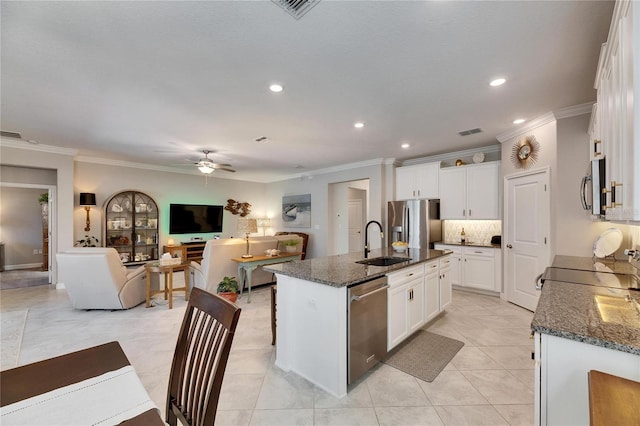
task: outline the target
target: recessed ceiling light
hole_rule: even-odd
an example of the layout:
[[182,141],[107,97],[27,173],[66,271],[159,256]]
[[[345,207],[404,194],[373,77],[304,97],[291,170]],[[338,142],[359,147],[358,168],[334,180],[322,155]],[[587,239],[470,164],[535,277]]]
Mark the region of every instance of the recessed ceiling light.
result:
[[278,84],[272,84],[269,86],[269,90],[275,93],[277,93],[282,92],[284,88],[282,85]]
[[409,143],[402,143],[401,146],[401,148],[406,149],[407,149],[411,146],[410,145]]
[[525,122],[525,119],[519,118],[521,119],[517,119],[513,121],[513,124],[520,124]]
[[354,127],[359,129],[364,127],[366,125],[362,122],[356,122],[355,124],[354,122]]
[[489,84],[494,87],[499,86],[505,83],[506,81],[507,80],[503,78],[500,78],[492,80]]

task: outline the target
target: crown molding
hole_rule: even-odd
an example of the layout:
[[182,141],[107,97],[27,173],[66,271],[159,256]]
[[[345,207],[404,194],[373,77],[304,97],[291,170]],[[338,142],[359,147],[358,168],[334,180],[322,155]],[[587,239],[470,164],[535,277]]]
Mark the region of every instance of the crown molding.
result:
[[480,152],[484,153],[501,152],[501,148],[499,144],[492,145],[453,152],[425,157],[415,158],[407,160],[401,162],[401,166],[407,166],[421,164],[428,162],[434,162],[452,160],[462,157],[471,156],[476,153]]
[[366,160],[359,162],[344,164],[321,169],[311,170],[293,175],[286,176],[265,182],[266,183],[270,183],[294,179],[312,179],[312,176],[316,176],[326,174],[350,170],[363,167],[376,166],[387,164],[388,159],[382,158],[376,158],[378,159]]
[[511,139],[533,130],[537,128],[550,123],[556,121],[556,117],[551,111],[541,116],[528,122],[527,124],[522,126],[497,135],[496,138],[501,144]]
[[558,119],[562,119],[577,116],[586,114],[592,112],[595,101],[585,103],[563,108],[553,111],[553,115]]
[[32,144],[25,141],[17,141],[6,138],[0,138],[0,147],[4,147],[49,153],[66,155],[75,156],[78,152],[76,149],[64,148],[49,145],[37,144]]
[[545,114],[530,121],[525,125],[502,133],[497,135],[496,138],[501,144],[513,138],[536,129],[537,128],[557,120],[594,112],[595,101],[585,103],[559,109]]

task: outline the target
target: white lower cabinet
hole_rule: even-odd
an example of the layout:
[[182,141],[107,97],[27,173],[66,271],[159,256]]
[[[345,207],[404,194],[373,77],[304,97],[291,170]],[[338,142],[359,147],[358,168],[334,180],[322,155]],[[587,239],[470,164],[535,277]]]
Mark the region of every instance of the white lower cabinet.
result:
[[589,416],[588,371],[596,370],[640,382],[640,356],[629,353],[546,334],[535,333],[536,364],[535,377],[535,425],[589,425]]
[[450,250],[454,253],[450,254],[451,262],[450,280],[453,285],[497,292],[501,292],[502,288],[501,269],[501,250],[497,248],[464,246],[456,245],[436,244],[435,248],[441,250]]
[[[445,269],[450,267],[450,260],[448,255],[440,259],[402,269],[387,275],[389,287],[388,292],[388,314],[387,349],[390,350],[440,313],[451,302],[451,285],[447,278],[442,277],[440,265],[444,265]],[[449,263],[440,263],[448,260]]]
[[452,303],[452,290],[451,271],[453,271],[453,260],[450,255],[439,260],[439,310],[442,311]]
[[440,307],[440,282],[439,265],[437,261],[430,262],[425,265],[425,296],[426,322],[438,315],[441,310]]

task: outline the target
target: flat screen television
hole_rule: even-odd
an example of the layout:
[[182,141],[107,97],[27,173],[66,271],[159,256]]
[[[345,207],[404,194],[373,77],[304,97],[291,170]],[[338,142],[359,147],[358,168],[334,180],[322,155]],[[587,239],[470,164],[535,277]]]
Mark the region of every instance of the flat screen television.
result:
[[217,205],[176,204],[170,204],[169,231],[170,234],[212,233],[218,232],[222,232],[223,216],[223,206]]

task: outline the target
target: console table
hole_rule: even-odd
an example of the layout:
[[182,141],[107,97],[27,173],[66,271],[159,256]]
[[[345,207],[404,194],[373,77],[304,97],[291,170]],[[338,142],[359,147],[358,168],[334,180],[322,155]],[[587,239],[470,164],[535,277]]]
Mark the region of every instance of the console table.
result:
[[274,256],[268,256],[262,255],[249,258],[244,258],[240,257],[230,259],[238,264],[238,277],[240,284],[240,298],[242,295],[245,278],[248,285],[248,294],[247,303],[250,303],[251,291],[251,285],[252,271],[256,269],[257,267],[266,265],[293,261],[294,260],[300,260],[303,253],[301,252],[294,253],[284,253]]

